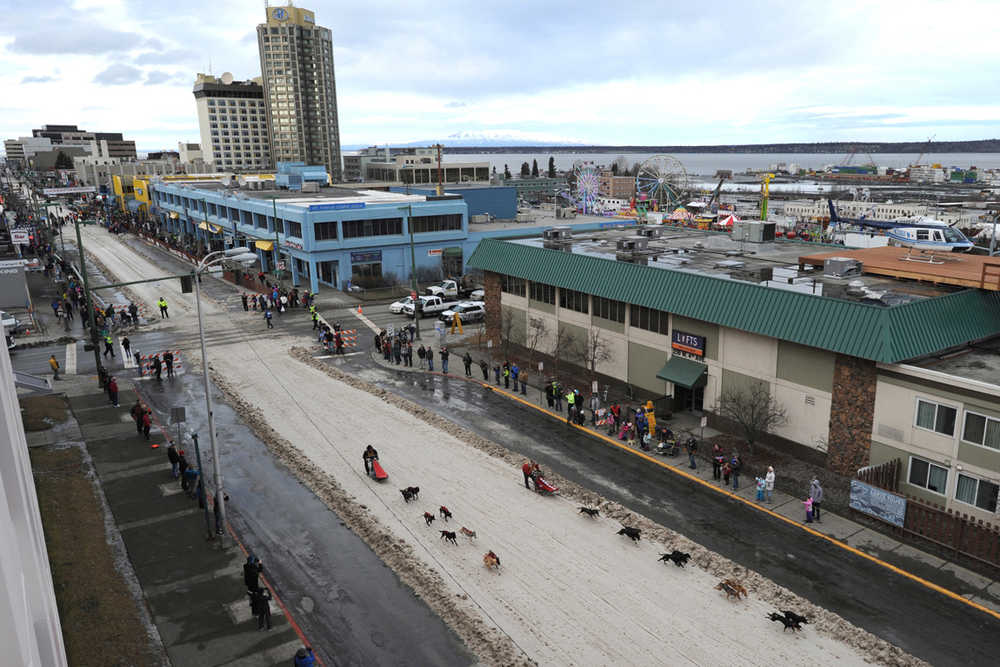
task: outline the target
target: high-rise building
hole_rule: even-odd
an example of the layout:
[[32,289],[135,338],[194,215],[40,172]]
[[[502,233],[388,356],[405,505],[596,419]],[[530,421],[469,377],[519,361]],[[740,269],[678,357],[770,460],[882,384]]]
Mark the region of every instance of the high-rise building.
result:
[[248,81],[234,81],[232,74],[228,72],[219,77],[198,73],[193,92],[196,102],[200,129],[202,158],[214,164],[217,170],[234,171],[249,171],[267,169],[271,163],[263,87],[259,77]]
[[135,142],[131,140],[124,140],[122,133],[113,133],[91,132],[79,129],[77,125],[55,125],[49,124],[32,130],[33,137],[50,139],[53,146],[78,146],[83,148],[94,157],[106,157],[132,159],[137,157]]
[[257,27],[259,49],[271,143],[271,156],[274,162],[303,162],[307,164],[324,165],[334,181],[342,181],[342,170],[331,33],[329,29],[316,25],[314,12],[289,5],[267,8],[267,21]]

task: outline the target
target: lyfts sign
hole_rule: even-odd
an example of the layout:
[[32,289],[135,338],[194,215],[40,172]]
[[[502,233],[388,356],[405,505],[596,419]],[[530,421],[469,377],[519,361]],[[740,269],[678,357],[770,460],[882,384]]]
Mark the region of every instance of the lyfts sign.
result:
[[672,349],[699,357],[703,357],[705,353],[706,339],[704,336],[700,336],[677,330],[672,331]]

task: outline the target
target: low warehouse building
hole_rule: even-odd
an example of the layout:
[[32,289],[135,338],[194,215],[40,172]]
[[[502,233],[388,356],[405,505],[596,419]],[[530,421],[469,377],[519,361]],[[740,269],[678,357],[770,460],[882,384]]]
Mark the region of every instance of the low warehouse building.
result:
[[[724,395],[750,395],[749,388],[762,386],[787,415],[787,422],[773,430],[773,442],[825,454],[828,467],[845,474],[895,456],[916,467],[915,483],[934,474],[941,504],[984,494],[983,500],[970,508],[995,513],[996,488],[985,485],[1000,483],[1000,386],[972,378],[955,364],[935,371],[919,367],[933,357],[1000,335],[1000,291],[964,288],[861,274],[862,266],[833,264],[825,270],[802,265],[797,257],[816,248],[790,242],[746,243],[721,235],[661,228],[639,229],[640,237],[629,231],[599,232],[574,239],[554,234],[548,239],[482,240],[467,264],[485,273],[488,337],[495,342],[506,338],[524,353],[526,348],[594,370],[602,383],[626,383],[651,399],[661,398],[674,411],[694,411],[721,425],[718,406]],[[949,470],[943,477],[909,461],[921,451],[929,462]]]

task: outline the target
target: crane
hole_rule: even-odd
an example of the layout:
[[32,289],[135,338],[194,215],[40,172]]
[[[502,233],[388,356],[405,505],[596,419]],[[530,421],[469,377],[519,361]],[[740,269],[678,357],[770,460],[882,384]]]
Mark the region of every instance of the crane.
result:
[[761,201],[760,208],[761,214],[760,216],[762,221],[766,221],[767,215],[769,192],[769,183],[776,175],[772,173],[767,173],[762,175]]
[[929,152],[930,146],[936,136],[937,135],[932,135],[927,141],[920,153],[916,162],[911,166],[920,166],[922,158]]

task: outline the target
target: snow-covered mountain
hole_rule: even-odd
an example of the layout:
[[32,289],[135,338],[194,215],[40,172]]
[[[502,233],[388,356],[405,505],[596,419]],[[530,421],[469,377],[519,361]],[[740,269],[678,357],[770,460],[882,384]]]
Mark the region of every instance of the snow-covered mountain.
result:
[[[533,132],[502,129],[504,130],[485,130],[457,132],[441,138],[404,142],[389,142],[392,147],[429,146],[439,143],[447,147],[493,147],[516,146],[543,146],[588,145],[577,139],[551,135],[541,132]],[[354,150],[366,147],[373,144],[343,145],[346,150]]]

